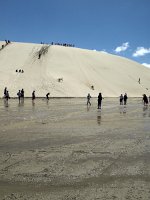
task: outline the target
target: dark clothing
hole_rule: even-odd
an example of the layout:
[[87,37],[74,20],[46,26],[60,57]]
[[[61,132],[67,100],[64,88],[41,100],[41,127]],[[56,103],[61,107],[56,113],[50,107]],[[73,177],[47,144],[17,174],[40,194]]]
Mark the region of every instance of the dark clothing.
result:
[[10,92],[6,91],[5,97],[8,102],[8,99],[10,99],[9,93]]
[[41,53],[39,53],[39,55],[38,59],[42,58],[41,57]]
[[18,93],[17,93],[19,101],[20,103],[21,94],[20,89]]
[[139,83],[140,85],[140,77],[138,81]]
[[143,97],[144,105],[147,105],[148,103],[148,99],[146,95],[144,93]]
[[4,98],[6,96],[7,92],[7,88],[5,88],[4,91]]
[[46,95],[46,99],[49,100],[49,94],[51,93],[47,93]]
[[124,105],[126,105],[127,101],[128,98],[126,94],[124,96]]
[[98,109],[101,109],[102,97],[101,93],[99,93],[98,98]]
[[120,98],[120,105],[123,105],[123,95],[121,95]]
[[36,99],[35,98],[35,91],[33,91],[32,94],[32,100]]
[[24,98],[24,90],[22,88],[21,93],[21,97]]
[[90,107],[91,105],[90,98],[91,98],[90,94],[88,94],[87,99],[87,107],[89,103]]

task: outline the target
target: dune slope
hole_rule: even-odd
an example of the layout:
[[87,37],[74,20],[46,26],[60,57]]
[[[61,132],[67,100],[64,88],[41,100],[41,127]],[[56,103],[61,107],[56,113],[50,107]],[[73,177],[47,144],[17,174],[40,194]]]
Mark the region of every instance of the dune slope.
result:
[[[140,64],[125,58],[103,52],[99,52],[71,47],[67,47],[55,45],[32,44],[12,42],[0,50],[0,78],[1,82],[0,87],[0,96],[3,97],[3,91],[5,87],[7,87],[11,97],[16,97],[18,90],[24,88],[26,97],[30,97],[33,90],[36,90],[36,97],[43,97],[49,91],[53,97],[85,97],[89,93],[93,96],[97,96],[99,92],[102,92],[104,97],[117,97],[122,93],[126,92],[128,96],[135,97],[141,96],[144,92],[148,94],[150,82],[150,70],[141,65]],[[0,47],[6,42],[2,41],[1,40]],[[138,83],[139,77],[141,80],[141,84]],[[19,70],[23,70],[23,73],[19,72]]]

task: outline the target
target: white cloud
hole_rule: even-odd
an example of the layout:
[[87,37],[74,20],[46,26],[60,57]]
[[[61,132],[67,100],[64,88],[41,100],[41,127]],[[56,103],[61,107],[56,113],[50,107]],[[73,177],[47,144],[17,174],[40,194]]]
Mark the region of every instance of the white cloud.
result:
[[146,63],[143,63],[141,64],[148,68],[150,68],[150,64]]
[[121,53],[119,52],[126,51],[129,47],[129,42],[125,42],[127,43],[123,43],[121,46],[117,47],[114,51],[117,53]]
[[146,49],[148,48],[141,47],[137,47],[136,51],[133,53],[133,57],[145,56],[143,55],[148,54],[150,53],[150,48]]

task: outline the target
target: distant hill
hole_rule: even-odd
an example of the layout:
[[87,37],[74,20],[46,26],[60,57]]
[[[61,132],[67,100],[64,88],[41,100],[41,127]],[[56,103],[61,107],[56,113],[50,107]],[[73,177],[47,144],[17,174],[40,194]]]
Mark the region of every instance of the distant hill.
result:
[[[46,93],[49,91],[52,97],[85,97],[89,92],[93,97],[98,95],[101,91],[104,97],[117,97],[121,94],[126,92],[128,96],[135,97],[141,96],[143,93],[150,94],[150,70],[142,65],[126,58],[102,52],[95,51],[57,45],[33,44],[12,42],[2,48],[1,47],[6,42],[2,41],[0,43],[0,96],[3,97],[3,91],[5,87],[7,87],[11,97],[16,97],[18,90],[23,88],[25,91],[25,97],[30,97],[34,89],[37,97],[45,97]],[[140,77],[141,84],[137,83]]]

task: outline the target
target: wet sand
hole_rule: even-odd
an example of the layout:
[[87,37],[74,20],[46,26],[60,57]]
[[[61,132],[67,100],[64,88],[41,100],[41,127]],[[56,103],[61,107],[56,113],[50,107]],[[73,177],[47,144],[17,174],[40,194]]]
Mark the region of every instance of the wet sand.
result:
[[7,105],[3,100],[0,100],[0,199],[4,200],[13,199],[31,199],[35,200],[39,199],[48,200],[46,199],[61,200],[114,200],[122,200],[126,199],[131,200],[137,199],[150,200],[150,107],[143,107],[141,99],[137,98],[129,99],[127,106],[120,106],[117,98],[107,98],[103,100],[102,110],[97,110],[97,99],[93,98],[91,102],[92,106],[87,108],[86,103],[86,99],[78,98],[73,99],[51,99],[48,101],[40,99],[36,99],[34,105],[30,99],[26,99],[18,105],[17,99],[11,99]]

